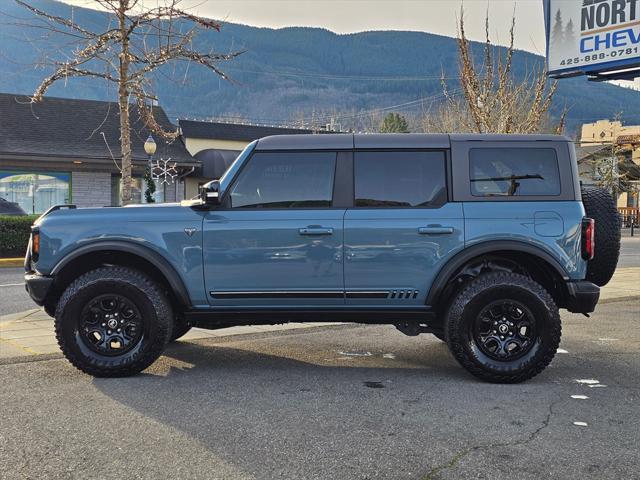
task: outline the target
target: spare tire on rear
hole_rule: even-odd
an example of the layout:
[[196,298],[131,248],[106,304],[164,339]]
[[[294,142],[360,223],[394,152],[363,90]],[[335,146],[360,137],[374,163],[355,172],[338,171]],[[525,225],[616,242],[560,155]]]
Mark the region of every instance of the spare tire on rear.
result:
[[595,257],[588,262],[586,280],[600,286],[606,285],[614,274],[618,261],[620,249],[621,233],[620,219],[614,199],[609,192],[604,189],[590,186],[582,186],[582,199],[587,217],[595,219]]

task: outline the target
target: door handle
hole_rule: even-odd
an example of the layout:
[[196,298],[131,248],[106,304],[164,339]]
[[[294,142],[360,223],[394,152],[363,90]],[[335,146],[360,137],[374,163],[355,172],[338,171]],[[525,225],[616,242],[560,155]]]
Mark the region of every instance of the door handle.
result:
[[455,228],[444,226],[429,226],[427,227],[420,227],[418,230],[418,234],[433,235],[453,234]]
[[329,228],[317,226],[307,226],[309,227],[299,228],[299,235],[333,235],[333,228]]

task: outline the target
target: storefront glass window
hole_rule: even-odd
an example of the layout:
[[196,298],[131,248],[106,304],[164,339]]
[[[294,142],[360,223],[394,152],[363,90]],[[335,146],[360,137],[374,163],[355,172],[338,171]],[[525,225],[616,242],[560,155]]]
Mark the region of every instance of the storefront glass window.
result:
[[67,204],[71,202],[71,193],[70,172],[38,172],[8,171],[0,170],[0,196],[8,201],[18,203],[27,214],[37,214],[42,213],[52,206],[59,204]]
[[[146,203],[144,192],[146,189],[146,182],[140,177],[132,177],[132,203],[137,204]],[[112,193],[111,197],[115,206],[122,206],[122,183],[120,175],[112,175]],[[160,184],[156,184],[156,191],[153,195],[156,203],[161,203],[165,201],[165,192],[164,185]]]

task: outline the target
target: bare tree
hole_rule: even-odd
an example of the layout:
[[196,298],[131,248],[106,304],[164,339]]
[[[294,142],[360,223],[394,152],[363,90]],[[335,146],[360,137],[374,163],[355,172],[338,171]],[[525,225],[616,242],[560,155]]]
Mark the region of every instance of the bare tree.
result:
[[[447,132],[456,131],[482,133],[533,133],[548,128],[548,113],[556,88],[556,81],[548,85],[546,69],[534,71],[521,81],[515,79],[512,72],[515,20],[514,16],[509,32],[509,44],[504,54],[497,52],[491,42],[489,34],[489,15],[485,19],[485,43],[481,65],[475,65],[471,45],[465,34],[464,10],[461,9],[457,42],[458,46],[460,88],[454,91],[449,88],[443,76],[442,83],[445,101],[424,114],[423,127],[426,131],[436,131]],[[559,132],[564,129],[564,112],[555,130]]]
[[628,175],[620,170],[620,164],[625,160],[625,153],[630,150],[627,146],[614,142],[610,144],[604,144],[607,148],[607,154],[598,154],[594,155],[585,162],[592,168],[594,178],[598,186],[605,189],[611,193],[615,199],[624,191],[630,191],[631,185],[628,181]]
[[229,79],[217,66],[218,62],[232,59],[241,52],[223,54],[212,51],[204,52],[196,51],[193,46],[193,40],[197,33],[204,29],[220,30],[220,23],[195,15],[179,7],[182,0],[159,0],[158,5],[151,8],[143,7],[141,0],[93,0],[95,4],[114,15],[115,24],[100,32],[94,32],[73,20],[51,14],[33,6],[26,0],[14,0],[45,21],[45,26],[36,26],[72,38],[76,47],[65,60],[50,61],[55,70],[44,79],[32,96],[32,103],[41,101],[49,87],[59,81],[75,77],[87,77],[99,79],[116,85],[120,117],[123,197],[123,204],[131,203],[132,196],[132,155],[130,133],[130,97],[134,98],[141,118],[150,130],[170,141],[176,138],[178,133],[174,131],[165,131],[155,120],[152,105],[158,99],[152,92],[151,84],[154,72],[168,63],[179,61],[185,61],[202,66],[224,79]]

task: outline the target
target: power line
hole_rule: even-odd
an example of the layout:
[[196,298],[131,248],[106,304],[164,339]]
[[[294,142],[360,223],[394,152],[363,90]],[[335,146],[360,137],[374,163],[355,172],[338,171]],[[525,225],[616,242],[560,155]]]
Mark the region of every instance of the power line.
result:
[[460,78],[459,76],[444,77],[440,76],[361,76],[347,75],[302,73],[296,72],[277,71],[269,70],[253,70],[240,68],[232,66],[224,67],[225,71],[236,71],[246,73],[251,73],[261,75],[279,76],[303,78],[318,79],[326,79],[364,81],[408,81],[445,80],[456,80]]
[[[352,120],[374,114],[397,110],[404,110],[419,106],[429,101],[434,101],[445,97],[445,93],[440,93],[435,95],[424,97],[414,100],[384,107],[379,107],[351,114],[337,114],[326,113],[308,116],[303,117],[301,123],[309,125],[315,122],[320,123],[324,123],[330,121]],[[247,121],[252,124],[275,126],[276,124],[283,125],[294,123],[299,123],[287,120],[272,118],[259,118],[255,117],[251,118],[241,115],[236,116],[230,115],[201,115],[200,117],[209,120],[215,119],[221,121],[227,120],[232,121]],[[194,118],[193,113],[182,115],[184,112],[164,109],[171,116],[181,117],[179,116]],[[463,89],[455,89],[448,93],[453,97],[457,96]]]

